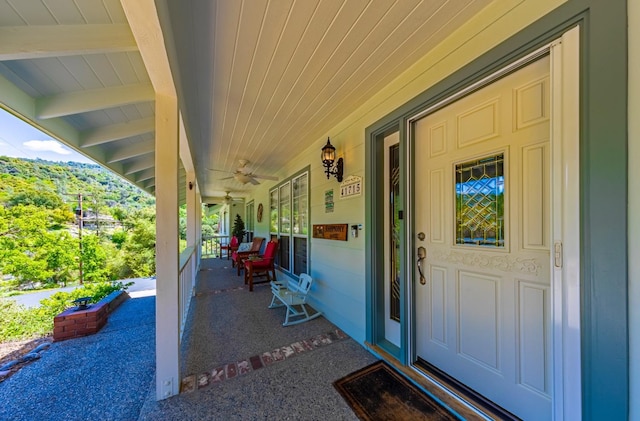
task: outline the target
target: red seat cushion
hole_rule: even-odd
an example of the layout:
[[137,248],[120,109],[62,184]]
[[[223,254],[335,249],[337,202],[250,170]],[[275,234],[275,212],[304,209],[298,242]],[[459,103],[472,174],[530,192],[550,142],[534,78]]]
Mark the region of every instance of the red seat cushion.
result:
[[261,259],[259,260],[250,260],[245,262],[245,265],[250,265],[255,269],[267,268],[270,267],[270,260]]

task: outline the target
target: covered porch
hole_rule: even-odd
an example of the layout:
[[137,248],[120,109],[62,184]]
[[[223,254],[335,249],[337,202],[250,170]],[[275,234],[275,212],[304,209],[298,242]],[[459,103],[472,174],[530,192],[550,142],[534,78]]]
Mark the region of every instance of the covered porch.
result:
[[[173,398],[157,401],[153,393],[149,394],[141,413],[140,420],[173,419],[256,419],[356,419],[351,409],[332,386],[332,382],[376,360],[373,355],[323,317],[293,326],[283,327],[284,308],[268,309],[271,298],[271,291],[268,284],[256,285],[251,294],[228,260],[218,259],[203,259],[181,346],[182,393]],[[302,352],[291,352],[293,344],[306,342],[315,346]]]
[[[354,351],[353,367],[373,358],[366,347],[419,377],[416,322],[425,303],[417,301],[419,245],[417,191],[439,191],[416,168],[431,170],[416,153],[411,118],[426,115],[453,97],[466,96],[489,78],[529,56],[570,45],[565,68],[557,67],[537,85],[573,86],[575,90],[553,103],[555,129],[548,137],[571,138],[575,149],[552,151],[570,163],[575,185],[562,191],[562,168],[545,163],[539,173],[556,183],[540,183],[540,203],[563,200],[573,213],[558,205],[551,211],[530,208],[546,222],[536,247],[556,269],[542,271],[549,282],[532,302],[543,323],[531,348],[517,329],[494,343],[510,341],[514,348],[478,365],[500,378],[504,357],[516,373],[524,349],[542,361],[544,378],[533,389],[514,374],[512,390],[526,388],[546,401],[544,419],[636,418],[640,407],[632,398],[640,383],[638,321],[638,266],[630,257],[637,248],[637,192],[630,187],[627,163],[637,157],[637,131],[627,117],[637,110],[637,75],[628,59],[640,37],[622,24],[638,2],[585,0],[443,1],[231,1],[109,0],[50,4],[7,0],[1,4],[0,106],[104,165],[157,198],[157,294],[155,312],[155,391],[147,402],[151,411],[188,410],[191,402],[207,408],[208,399],[227,409],[239,404],[246,393],[260,403],[260,391],[246,379],[262,376],[278,389],[288,367],[306,369],[316,355],[341,372],[350,370],[332,350]],[[266,338],[243,306],[263,299],[260,287],[253,293],[207,285],[208,262],[201,259],[201,205],[223,205],[221,235],[227,236],[236,213],[249,223],[251,234],[280,240],[278,277],[295,278],[304,271],[316,279],[311,304],[327,316],[289,330],[273,326],[274,331],[304,339],[303,331],[331,322],[351,338],[221,384],[229,393],[208,397],[209,386],[177,397],[184,379],[217,369],[213,365],[237,362],[292,342],[283,337]],[[237,329],[267,341],[266,346],[237,337],[229,322],[216,327],[216,340],[198,334],[198,323],[215,323],[214,308],[235,303]],[[447,161],[443,174],[452,175],[453,157],[436,137],[455,132],[469,109],[428,130],[429,153]],[[324,166],[319,154],[329,137],[349,179],[361,183],[356,195]],[[469,251],[443,234],[444,258],[458,260],[452,273],[467,270],[465,259],[456,257]],[[472,109],[488,111],[471,122],[476,126],[506,107],[488,96]],[[348,238],[336,241],[312,233],[315,226],[347,226]],[[517,325],[500,308],[487,317],[496,333]],[[187,249],[179,250],[179,208],[187,204]],[[390,318],[389,275],[392,265],[398,279],[395,312]],[[385,154],[393,140],[397,146],[398,167],[387,169]],[[501,131],[492,129],[465,142],[473,148]],[[242,344],[228,356],[219,354],[227,338]],[[391,264],[386,248],[395,234],[398,259]],[[574,101],[573,120],[568,120],[561,105]],[[383,213],[390,201],[397,205],[393,219]],[[453,354],[461,354],[455,339],[444,346]],[[512,227],[518,226],[526,212],[514,211]],[[550,227],[562,226],[559,214],[572,224],[556,233]],[[481,157],[479,148],[459,162]],[[430,220],[436,230],[453,224]],[[550,120],[545,107],[531,108],[543,111],[539,120]],[[384,193],[393,178],[394,197]],[[498,267],[491,283],[502,284]],[[436,202],[451,205],[442,195]]]

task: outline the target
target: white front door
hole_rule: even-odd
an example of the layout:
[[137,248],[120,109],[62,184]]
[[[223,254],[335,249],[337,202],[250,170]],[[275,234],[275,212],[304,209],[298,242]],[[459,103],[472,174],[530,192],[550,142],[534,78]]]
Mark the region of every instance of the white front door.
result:
[[[414,122],[411,128],[415,141],[415,178],[414,183],[416,248],[423,247],[425,258],[421,261],[422,281],[415,285],[415,348],[417,359],[433,365],[519,417],[529,420],[551,419],[551,355],[550,258],[551,228],[550,59],[546,56]],[[421,280],[421,275],[416,268],[416,280]]]

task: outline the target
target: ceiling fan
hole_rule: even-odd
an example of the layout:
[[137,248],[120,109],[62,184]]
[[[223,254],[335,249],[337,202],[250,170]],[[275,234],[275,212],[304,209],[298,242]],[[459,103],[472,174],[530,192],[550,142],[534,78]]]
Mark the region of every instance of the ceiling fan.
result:
[[244,199],[240,198],[235,198],[231,196],[229,191],[225,191],[226,195],[223,198],[223,203],[227,205],[231,205],[234,201],[241,201]]
[[250,161],[242,159],[239,162],[240,166],[233,172],[223,170],[211,169],[213,171],[224,172],[234,174],[230,176],[220,179],[221,180],[235,179],[237,181],[243,184],[252,183],[250,184],[257,185],[261,183],[257,179],[263,179],[267,180],[278,181],[278,178],[273,176],[263,175],[254,174],[247,166]]

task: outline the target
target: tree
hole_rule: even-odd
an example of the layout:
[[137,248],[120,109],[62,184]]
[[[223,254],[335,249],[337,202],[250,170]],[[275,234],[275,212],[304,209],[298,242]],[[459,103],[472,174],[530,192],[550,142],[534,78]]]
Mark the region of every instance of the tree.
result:
[[243,221],[239,214],[236,214],[236,216],[232,229],[232,235],[236,237],[240,243],[242,241],[245,234],[245,226]]
[[8,201],[9,206],[24,205],[33,205],[50,209],[62,208],[63,203],[57,194],[47,191],[39,190],[34,188],[15,194]]
[[105,250],[100,243],[100,239],[98,235],[87,235],[82,237],[82,253],[81,257],[83,266],[83,277],[85,281],[96,282],[106,281],[108,278],[108,274],[106,268],[107,256]]
[[207,215],[207,213],[203,211],[202,214],[202,239],[210,239],[218,232],[218,228],[219,216],[217,213],[211,215]]
[[155,226],[153,222],[148,219],[140,218],[133,221],[133,228],[131,234],[125,243],[123,248],[124,254],[123,259],[127,270],[130,276],[139,277],[146,277],[155,274]]
[[18,205],[8,208],[0,206],[0,233],[4,233],[0,238],[0,272],[13,275],[18,285],[56,282],[61,279],[64,283],[70,278],[71,272],[76,268],[73,257],[77,248],[77,244],[66,231],[59,231],[51,230],[51,225],[55,224],[53,211],[32,205]]
[[118,250],[122,249],[122,248],[128,237],[128,235],[124,230],[120,229],[118,229],[113,232],[111,236],[111,242],[115,245]]
[[56,283],[65,285],[74,279],[74,275],[78,269],[77,257],[78,251],[78,240],[74,238],[66,231],[49,233],[53,240],[50,244],[53,246],[48,250],[46,255],[47,267],[51,269],[53,273],[51,280]]

